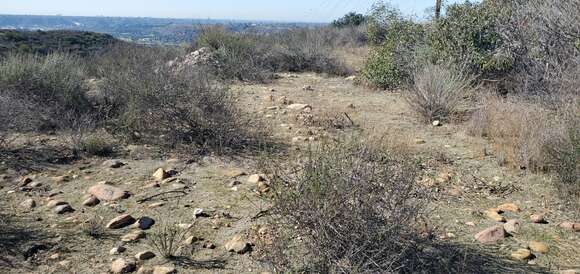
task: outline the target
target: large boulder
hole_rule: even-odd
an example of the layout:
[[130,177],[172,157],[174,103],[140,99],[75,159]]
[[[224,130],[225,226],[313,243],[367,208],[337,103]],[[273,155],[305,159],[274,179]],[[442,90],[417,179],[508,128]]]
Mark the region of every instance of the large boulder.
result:
[[476,240],[483,244],[493,244],[502,239],[505,238],[506,234],[504,229],[502,225],[498,225],[486,229],[476,234],[475,237]]

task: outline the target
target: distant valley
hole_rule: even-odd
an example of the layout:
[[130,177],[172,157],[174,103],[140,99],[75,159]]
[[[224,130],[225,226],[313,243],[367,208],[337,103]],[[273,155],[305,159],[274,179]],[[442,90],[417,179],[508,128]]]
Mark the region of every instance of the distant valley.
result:
[[296,23],[262,22],[203,19],[140,18],[112,17],[55,16],[29,15],[0,15],[0,29],[19,30],[63,30],[86,31],[109,34],[121,40],[147,44],[178,44],[190,42],[194,39],[202,26],[220,24],[233,31],[272,32],[298,27],[316,26],[321,24],[309,23]]

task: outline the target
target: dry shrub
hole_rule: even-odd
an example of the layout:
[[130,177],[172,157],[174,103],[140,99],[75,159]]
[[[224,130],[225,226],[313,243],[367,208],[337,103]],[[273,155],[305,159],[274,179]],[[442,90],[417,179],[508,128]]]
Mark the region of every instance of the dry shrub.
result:
[[405,267],[406,253],[413,242],[415,222],[425,203],[423,193],[416,183],[416,165],[406,157],[394,153],[379,143],[350,141],[328,142],[310,150],[306,159],[301,160],[289,170],[275,169],[272,184],[275,193],[273,213],[278,236],[264,258],[268,262],[278,271],[325,273],[366,273],[389,272]]
[[538,171],[554,172],[558,179],[561,192],[567,199],[579,201],[580,189],[580,112],[578,99],[567,97],[559,105],[556,109],[549,109],[536,102],[526,101],[520,98],[501,98],[493,95],[483,97],[481,109],[475,112],[469,130],[472,135],[488,137],[494,144],[498,154],[505,155],[506,161],[517,168],[523,168]]
[[467,92],[473,79],[461,72],[455,69],[450,69],[440,65],[427,64],[416,70],[414,74],[414,83],[406,95],[407,101],[425,122],[431,122],[435,120],[448,120],[452,115],[456,114],[461,103],[464,98],[468,93]]
[[98,214],[94,214],[91,216],[81,224],[81,231],[88,236],[92,237],[93,238],[99,238],[103,237],[106,233],[105,222],[103,218]]
[[112,54],[117,58],[109,58],[106,66],[102,67],[104,78],[102,86],[105,97],[109,99],[111,121],[115,132],[131,140],[162,145],[169,147],[190,146],[202,152],[209,150],[223,152],[230,150],[240,150],[259,145],[262,139],[261,128],[235,105],[235,99],[227,86],[217,81],[203,67],[189,67],[176,71],[165,64],[163,60],[150,49],[130,48],[117,48]]

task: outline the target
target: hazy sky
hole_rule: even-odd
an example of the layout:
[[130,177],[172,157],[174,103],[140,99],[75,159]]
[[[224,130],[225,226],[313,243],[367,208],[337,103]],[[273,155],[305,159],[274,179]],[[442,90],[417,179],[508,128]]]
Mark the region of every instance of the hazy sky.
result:
[[[328,22],[350,11],[366,12],[378,0],[0,0],[0,14],[69,15],[96,16],[162,17],[187,18],[236,19],[263,20],[320,22]],[[424,14],[425,9],[434,5],[435,0],[391,0],[392,4],[400,8],[403,12],[420,16]],[[451,0],[447,2],[456,2],[455,0]]]

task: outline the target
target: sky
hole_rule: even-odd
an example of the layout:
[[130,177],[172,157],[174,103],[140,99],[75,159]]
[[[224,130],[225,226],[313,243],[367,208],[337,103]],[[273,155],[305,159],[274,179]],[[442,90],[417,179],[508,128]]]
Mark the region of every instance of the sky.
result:
[[[115,16],[138,17],[189,18],[208,19],[263,20],[305,22],[329,22],[351,11],[366,13],[377,0],[0,0],[0,14],[87,16]],[[435,0],[392,0],[390,3],[402,10],[405,14],[423,16],[426,9],[434,5]],[[447,2],[460,1],[458,0],[451,0]]]

